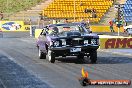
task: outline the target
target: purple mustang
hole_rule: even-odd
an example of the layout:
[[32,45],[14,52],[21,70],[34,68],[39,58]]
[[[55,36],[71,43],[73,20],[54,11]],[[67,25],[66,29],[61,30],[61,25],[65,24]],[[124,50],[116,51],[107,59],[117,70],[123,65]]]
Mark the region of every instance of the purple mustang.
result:
[[90,57],[91,63],[96,63],[97,59],[97,50],[99,47],[99,36],[96,34],[91,33],[89,29],[86,29],[84,24],[82,23],[69,23],[67,24],[54,24],[45,26],[40,35],[37,41],[37,45],[39,52],[39,58],[42,59],[46,59],[46,54],[49,61],[49,62],[54,63],[55,61],[55,57],[62,56],[62,57],[71,56],[77,56],[78,60],[84,61],[84,56]]

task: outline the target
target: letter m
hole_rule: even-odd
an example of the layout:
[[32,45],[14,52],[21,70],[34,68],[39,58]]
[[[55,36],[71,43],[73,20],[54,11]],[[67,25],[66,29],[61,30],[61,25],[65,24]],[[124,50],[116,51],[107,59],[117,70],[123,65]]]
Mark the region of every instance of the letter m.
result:
[[[121,38],[123,39],[118,38],[116,42],[115,48],[122,48],[126,48],[127,42],[127,38]],[[122,47],[120,47],[120,46],[121,46]]]

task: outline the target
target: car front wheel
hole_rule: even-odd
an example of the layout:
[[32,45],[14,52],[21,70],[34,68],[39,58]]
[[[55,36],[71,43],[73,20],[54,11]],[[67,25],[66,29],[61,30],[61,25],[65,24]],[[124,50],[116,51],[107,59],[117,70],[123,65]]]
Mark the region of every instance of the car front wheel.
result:
[[48,50],[48,55],[47,53],[48,60],[49,62],[54,63],[55,61],[55,56],[53,52],[54,51]]
[[94,50],[90,52],[90,57],[91,63],[94,63],[92,64],[96,63],[97,59],[97,50]]

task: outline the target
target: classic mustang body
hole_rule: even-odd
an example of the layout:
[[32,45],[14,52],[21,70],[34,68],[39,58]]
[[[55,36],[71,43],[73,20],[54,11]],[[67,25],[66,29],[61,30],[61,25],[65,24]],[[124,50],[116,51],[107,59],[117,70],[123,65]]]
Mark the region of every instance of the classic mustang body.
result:
[[66,56],[77,56],[79,60],[84,60],[84,56],[90,56],[90,59],[92,63],[96,63],[97,59],[97,51],[96,51],[99,47],[99,36],[96,34],[90,33],[90,30],[85,28],[85,26],[81,23],[70,23],[68,24],[56,24],[48,25],[45,27],[44,28],[40,35],[39,39],[38,37],[37,45],[39,50],[39,54],[40,58],[46,58],[46,54],[47,54],[48,60],[53,63],[55,62],[55,57],[61,56],[65,57]]

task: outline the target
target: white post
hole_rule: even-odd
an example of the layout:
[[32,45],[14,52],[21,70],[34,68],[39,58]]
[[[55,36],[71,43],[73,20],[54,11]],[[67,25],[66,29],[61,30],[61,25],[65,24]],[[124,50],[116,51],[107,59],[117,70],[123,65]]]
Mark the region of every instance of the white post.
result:
[[30,25],[30,36],[32,36],[32,25]]
[[118,26],[118,37],[120,34],[120,28]]
[[75,4],[75,0],[74,1],[74,21],[75,23],[75,18],[76,10],[75,12],[76,5]]
[[9,4],[8,0],[7,1],[7,17],[9,20],[9,15],[8,8],[9,10],[8,5],[9,5],[8,2]]

